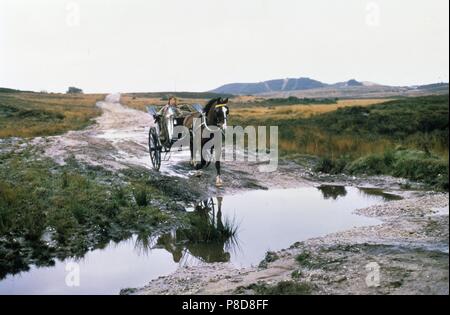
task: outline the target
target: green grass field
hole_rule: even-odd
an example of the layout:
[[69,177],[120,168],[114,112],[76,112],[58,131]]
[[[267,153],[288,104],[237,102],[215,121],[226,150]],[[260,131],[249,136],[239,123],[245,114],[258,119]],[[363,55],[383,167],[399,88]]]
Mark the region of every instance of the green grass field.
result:
[[6,89],[0,89],[0,138],[13,137],[29,137],[53,135],[62,133],[71,130],[81,129],[89,125],[94,117],[100,115],[101,111],[95,107],[96,102],[103,99],[105,95],[97,94],[53,94],[43,93],[23,92]]
[[310,155],[320,158],[316,170],[328,173],[336,173],[345,172],[353,174],[385,174],[413,179],[425,182],[435,187],[448,190],[448,158],[449,134],[448,123],[449,101],[448,95],[440,95],[382,101],[370,104],[365,100],[353,100],[350,105],[342,106],[338,104],[322,105],[295,105],[278,107],[272,110],[265,108],[233,108],[231,116],[233,125],[279,125],[279,148],[283,157],[295,159],[296,155]]

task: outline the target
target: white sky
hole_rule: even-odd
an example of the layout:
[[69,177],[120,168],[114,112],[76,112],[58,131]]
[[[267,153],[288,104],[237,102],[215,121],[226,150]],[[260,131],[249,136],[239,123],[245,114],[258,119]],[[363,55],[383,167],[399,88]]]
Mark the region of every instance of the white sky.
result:
[[65,91],[68,86],[75,85],[87,92],[144,91],[205,91],[229,82],[257,82],[263,80],[290,77],[310,77],[327,83],[355,79],[393,85],[421,84],[449,80],[449,0],[219,0],[81,0],[73,1],[51,0],[0,0],[0,86],[34,90]]

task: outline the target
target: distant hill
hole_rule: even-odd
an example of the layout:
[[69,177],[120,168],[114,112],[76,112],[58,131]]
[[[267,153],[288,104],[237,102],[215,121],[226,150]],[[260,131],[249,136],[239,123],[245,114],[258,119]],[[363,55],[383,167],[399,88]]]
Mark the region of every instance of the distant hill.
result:
[[17,93],[22,92],[22,91],[14,89],[0,87],[0,93]]
[[[354,79],[352,79],[350,80],[345,82],[341,82],[330,85],[328,85],[334,87],[338,88],[353,87],[365,86],[366,84],[362,82],[360,82]],[[377,84],[373,84],[371,85],[375,85]]]
[[433,83],[435,84],[420,85],[416,87],[419,90],[429,90],[438,91],[447,90],[447,92],[449,88],[449,84],[447,83]]
[[169,96],[174,96],[178,98],[193,99],[210,99],[218,97],[232,97],[233,95],[228,93],[224,93],[202,92],[137,92],[131,93],[123,93],[123,95],[134,97],[160,98],[166,100],[167,100]]
[[308,78],[301,78],[295,79],[289,78],[291,79],[282,79],[272,80],[255,83],[233,83],[224,85],[209,92],[218,93],[223,93],[239,95],[248,95],[285,91],[295,91],[312,89],[317,88],[321,88],[328,85],[319,81]]
[[219,93],[239,95],[257,95],[271,97],[287,97],[291,96],[302,97],[339,97],[354,98],[406,96],[414,96],[432,94],[444,94],[448,93],[449,87],[449,83],[439,83],[416,86],[388,86],[365,81],[359,81],[352,79],[347,81],[330,84],[325,83],[309,78],[303,78],[291,79],[284,79],[272,80],[254,83],[234,83],[223,85],[209,92],[214,93]]

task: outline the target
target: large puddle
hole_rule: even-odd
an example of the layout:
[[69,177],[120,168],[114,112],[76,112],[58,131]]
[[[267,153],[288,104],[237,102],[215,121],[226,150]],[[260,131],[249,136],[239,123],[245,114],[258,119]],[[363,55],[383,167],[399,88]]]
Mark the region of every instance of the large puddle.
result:
[[[323,186],[318,188],[311,187],[292,189],[247,192],[230,196],[212,198],[201,202],[190,209],[195,227],[193,230],[178,230],[150,239],[143,239],[136,236],[117,244],[112,242],[105,248],[92,251],[79,260],[71,260],[57,261],[53,267],[31,267],[29,271],[12,276],[8,276],[0,282],[0,294],[117,294],[123,288],[143,286],[152,279],[171,273],[181,266],[192,265],[213,262],[231,262],[237,266],[257,265],[264,257],[267,250],[277,250],[288,247],[296,242],[355,227],[377,224],[378,220],[356,215],[351,213],[356,209],[398,198],[377,190],[349,187]],[[79,269],[79,285],[73,280]]]

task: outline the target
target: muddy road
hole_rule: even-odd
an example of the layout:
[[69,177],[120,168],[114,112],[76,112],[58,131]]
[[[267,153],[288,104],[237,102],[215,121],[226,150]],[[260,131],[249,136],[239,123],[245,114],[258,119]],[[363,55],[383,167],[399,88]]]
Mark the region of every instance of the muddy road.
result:
[[78,160],[91,165],[103,167],[112,170],[120,170],[126,168],[139,168],[144,172],[158,176],[169,177],[179,177],[189,180],[191,188],[205,192],[205,195],[214,195],[227,194],[250,189],[285,188],[312,185],[312,183],[304,179],[305,169],[300,167],[293,163],[281,162],[276,172],[267,173],[259,172],[259,163],[243,162],[239,163],[227,162],[222,163],[222,175],[225,186],[219,189],[214,186],[215,169],[212,165],[202,171],[202,177],[195,176],[195,172],[189,162],[190,158],[189,148],[184,148],[167,154],[163,154],[160,172],[156,175],[151,165],[148,148],[148,136],[149,128],[154,125],[153,117],[146,113],[120,105],[120,94],[109,94],[104,101],[96,103],[102,111],[102,115],[95,120],[95,124],[86,129],[78,131],[71,131],[63,135],[44,138],[36,138],[34,144],[43,145],[45,155],[53,159],[60,164],[64,164],[66,159],[73,157]]

